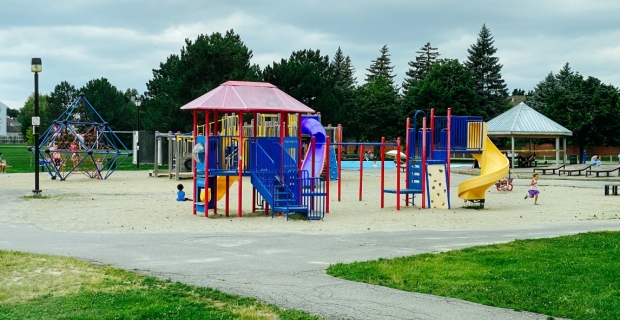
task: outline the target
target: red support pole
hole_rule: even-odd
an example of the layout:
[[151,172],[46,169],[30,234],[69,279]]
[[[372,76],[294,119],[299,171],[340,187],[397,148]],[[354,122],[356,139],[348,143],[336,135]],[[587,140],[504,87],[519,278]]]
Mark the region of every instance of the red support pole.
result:
[[360,144],[359,149],[360,168],[359,172],[360,170],[359,178],[360,176],[359,191],[359,201],[362,201],[363,173],[363,160],[364,146]]
[[396,188],[396,211],[400,210],[400,195],[401,197],[400,188],[400,168],[401,158],[400,154],[401,150],[401,142],[400,138],[401,137],[397,138],[397,149],[396,156],[398,160],[397,161],[396,171],[397,175]]
[[[225,197],[225,214],[227,218],[229,215],[229,207],[230,193],[228,192],[226,192]],[[229,181],[230,176],[226,176],[226,187],[230,186]]]
[[285,118],[285,114],[286,113],[282,112],[280,114],[281,119],[279,128],[280,130],[279,134],[280,140],[280,145],[284,147],[285,129],[286,123]]
[[[198,199],[199,201],[199,192],[197,192],[197,172],[195,163],[193,163],[193,191],[194,195],[193,200],[193,214],[196,215],[196,203]],[[197,109],[193,109],[193,114],[194,146],[196,142],[197,130]],[[209,171],[205,171],[205,176],[206,174]],[[205,207],[205,213],[206,211],[206,205]]]
[[[208,150],[210,134],[209,129],[209,112],[207,109],[205,112],[205,168],[204,172],[205,172],[204,178],[205,182],[204,188],[205,196],[206,201],[203,201],[205,205],[204,206],[204,216],[208,218],[208,210],[209,194],[210,196],[209,189],[209,177],[208,173],[209,171]],[[216,212],[217,204],[216,199],[212,199],[214,204],[214,215]]]
[[446,145],[447,167],[446,172],[447,170],[447,186],[449,191],[450,183],[450,179],[451,171],[450,173],[451,153],[451,138],[450,140],[451,132],[450,128],[451,126],[451,108],[447,108],[447,141]]
[[380,185],[381,190],[380,201],[380,206],[383,210],[384,206],[384,189],[385,191],[384,185],[384,181],[385,177],[384,173],[385,165],[384,166],[385,160],[385,137],[381,137],[381,145],[380,149],[381,155],[381,164]]
[[421,207],[425,209],[425,201],[426,191],[425,193],[426,187],[426,161],[426,134],[427,130],[426,123],[426,117],[423,117],[422,132],[422,158],[420,164],[421,162],[421,184],[422,194]]
[[243,151],[244,147],[243,140],[243,112],[239,112],[238,117],[238,133],[239,137],[238,148],[237,154],[238,152],[238,217],[242,217],[242,190],[243,168]]
[[[409,166],[411,148],[409,139],[411,127],[410,120],[410,118],[406,118],[406,127],[405,148],[405,155],[406,153],[405,164],[406,166],[405,171],[406,181],[405,188],[409,189],[411,183],[409,178],[410,168],[410,164]],[[409,202],[409,194],[405,195],[406,202],[406,206],[408,206]]]
[[430,133],[431,138],[430,145],[430,154],[431,152],[430,158],[433,159],[434,159],[433,151],[434,149],[434,131],[435,125],[434,127],[435,121],[435,117],[434,108],[432,108],[430,112],[430,129],[431,135]]
[[[338,159],[337,163],[338,169],[338,178],[337,191],[337,195],[338,201],[341,201],[341,193],[342,175],[341,171],[342,151],[342,145],[340,144],[338,146]],[[342,127],[340,123],[338,126],[338,143],[342,143]]]
[[330,138],[329,134],[326,138],[326,142],[324,158],[326,163],[326,195],[326,213],[329,213],[330,195]]

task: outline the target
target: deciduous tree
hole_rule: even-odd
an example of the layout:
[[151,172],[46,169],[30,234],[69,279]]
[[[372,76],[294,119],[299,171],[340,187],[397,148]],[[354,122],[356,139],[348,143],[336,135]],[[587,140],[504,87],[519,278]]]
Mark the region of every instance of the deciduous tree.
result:
[[452,114],[459,115],[468,115],[485,116],[484,111],[477,102],[476,86],[468,70],[459,63],[458,60],[451,60],[444,63],[438,63],[432,66],[429,73],[423,79],[416,82],[414,86],[410,88],[407,94],[403,99],[403,109],[408,116],[411,116],[416,109],[427,110],[434,108],[437,115],[447,115],[447,108],[452,108]]
[[75,100],[79,93],[75,87],[66,81],[62,81],[60,84],[56,85],[53,91],[49,94],[48,101],[48,110],[47,108],[48,115],[51,121],[58,119]]

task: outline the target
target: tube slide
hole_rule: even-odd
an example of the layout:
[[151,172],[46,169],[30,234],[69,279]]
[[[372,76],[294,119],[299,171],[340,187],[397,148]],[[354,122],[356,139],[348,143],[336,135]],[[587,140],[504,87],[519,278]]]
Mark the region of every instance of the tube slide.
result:
[[481,170],[479,176],[464,181],[458,185],[458,197],[465,200],[484,200],[486,191],[490,186],[495,184],[499,180],[504,178],[508,172],[509,168],[509,159],[502,154],[486,135],[486,122],[484,125],[484,136],[485,138],[481,154],[473,154],[474,158],[479,162]]
[[321,123],[312,118],[303,118],[301,126],[302,134],[307,134],[315,137],[315,146],[314,155],[315,159],[314,164],[314,172],[312,172],[312,151],[309,147],[302,163],[302,170],[306,170],[310,173],[312,177],[318,177],[323,170],[324,166],[326,146],[325,147],[326,137],[326,133]]

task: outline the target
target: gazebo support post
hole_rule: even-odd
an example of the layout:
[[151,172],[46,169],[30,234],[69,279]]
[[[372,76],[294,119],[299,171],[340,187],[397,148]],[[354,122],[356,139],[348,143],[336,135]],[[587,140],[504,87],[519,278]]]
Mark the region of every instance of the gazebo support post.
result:
[[556,139],[556,165],[560,164],[559,163],[560,149],[560,139],[558,136]]
[[563,164],[565,164],[567,160],[567,138],[564,138],[563,143],[563,148],[564,152],[563,157]]
[[511,136],[511,159],[510,168],[514,168],[514,160],[515,156],[514,143],[514,136]]

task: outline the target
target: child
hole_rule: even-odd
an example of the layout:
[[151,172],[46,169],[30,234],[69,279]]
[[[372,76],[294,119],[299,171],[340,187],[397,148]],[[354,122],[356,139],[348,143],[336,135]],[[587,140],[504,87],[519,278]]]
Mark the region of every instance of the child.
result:
[[6,173],[6,166],[7,166],[5,162],[3,162],[2,158],[2,154],[0,151],[0,172],[2,173]]
[[539,175],[538,173],[533,173],[533,178],[530,183],[530,187],[524,199],[530,198],[534,198],[534,205],[538,205],[537,202],[539,193],[537,186]]
[[185,193],[183,190],[184,186],[182,184],[178,184],[177,189],[178,189],[177,196],[177,201],[191,201],[193,200],[185,197]]

